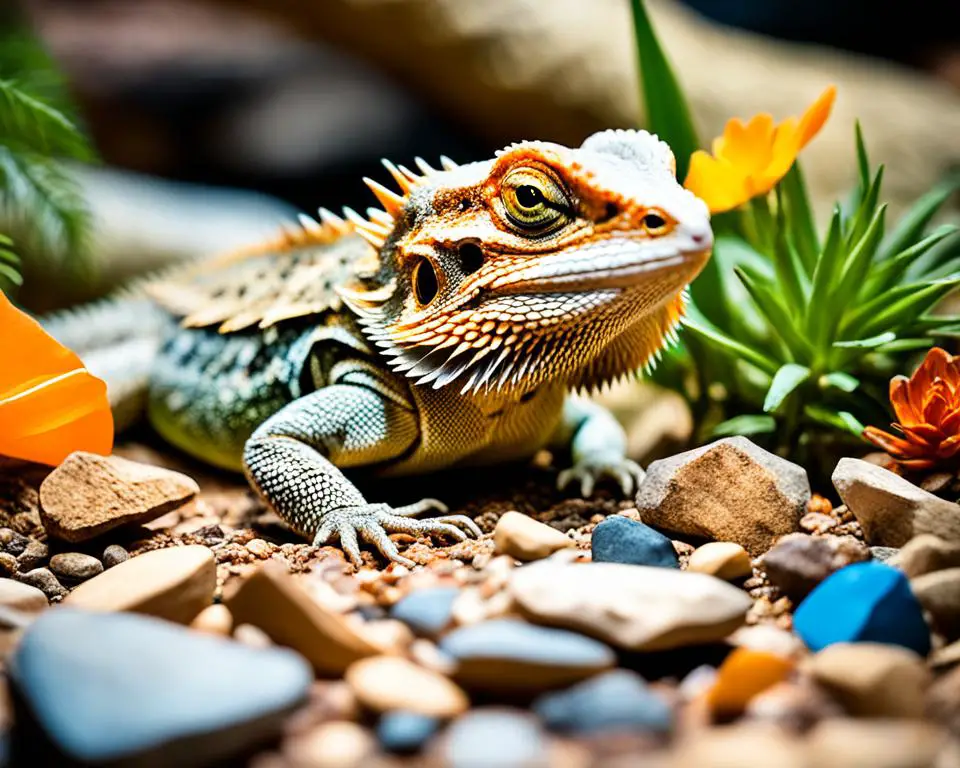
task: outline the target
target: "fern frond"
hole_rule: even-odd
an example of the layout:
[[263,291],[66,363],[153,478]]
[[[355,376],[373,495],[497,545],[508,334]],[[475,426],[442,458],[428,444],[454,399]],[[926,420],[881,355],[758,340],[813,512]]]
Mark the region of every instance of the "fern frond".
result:
[[16,288],[22,285],[22,278],[20,274],[20,260],[12,249],[13,243],[11,239],[3,235],[0,235],[0,292],[9,293],[12,288]]
[[59,110],[32,96],[11,80],[0,80],[0,144],[16,152],[30,152],[50,157],[69,158],[80,160],[91,160],[93,154],[77,127]]

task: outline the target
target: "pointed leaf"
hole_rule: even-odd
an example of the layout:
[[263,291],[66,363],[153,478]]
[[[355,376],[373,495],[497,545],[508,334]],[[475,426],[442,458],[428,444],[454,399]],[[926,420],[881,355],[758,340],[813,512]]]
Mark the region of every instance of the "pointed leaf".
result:
[[853,301],[857,297],[861,290],[869,270],[878,245],[883,235],[886,205],[882,205],[877,210],[867,229],[856,243],[846,261],[845,267],[840,280],[830,298],[834,301],[848,303]]
[[[777,277],[782,287],[782,292],[788,307],[793,315],[800,316],[807,305],[809,288],[809,282],[799,256],[788,237],[788,226],[784,207],[781,203],[776,217],[773,256]],[[782,201],[782,197],[778,187],[777,198]]]
[[842,306],[830,304],[829,299],[833,285],[842,268],[842,215],[839,207],[835,207],[825,243],[816,263],[810,297],[804,322],[808,337],[814,339],[817,346],[822,346],[825,336],[824,328],[834,327],[843,310]]
[[821,385],[825,388],[832,387],[846,393],[850,393],[854,391],[859,387],[860,383],[858,379],[846,373],[837,371],[829,373],[821,377]]
[[861,197],[865,194],[870,184],[870,166],[861,124],[858,119],[855,124],[855,133],[856,149]]
[[846,247],[848,253],[852,252],[856,243],[860,241],[870,224],[874,220],[884,173],[884,166],[880,165],[874,178],[862,200],[858,208],[846,237]]
[[788,363],[782,366],[775,375],[765,398],[762,410],[766,413],[774,412],[794,390],[810,378],[811,372],[808,367],[792,363]]
[[867,320],[861,330],[862,334],[871,334],[905,326],[930,309],[960,283],[960,276],[928,284],[914,291],[877,312],[872,319]]
[[716,348],[735,360],[742,360],[751,364],[766,372],[771,376],[775,374],[779,366],[775,360],[727,336],[716,328],[712,328],[688,316],[683,322],[684,327],[713,344]]
[[900,220],[881,245],[879,256],[881,260],[890,258],[909,248],[921,238],[923,232],[940,207],[960,188],[960,173],[952,178],[938,185],[920,198]]
[[836,348],[847,349],[871,349],[891,342],[896,339],[896,334],[892,332],[887,332],[873,337],[855,340],[836,341],[832,346]]
[[780,183],[777,190],[782,190],[783,198],[786,205],[792,239],[808,277],[813,275],[820,248],[816,225],[799,161],[795,162],[791,169]]
[[735,272],[749,292],[752,299],[790,351],[795,360],[808,360],[812,352],[810,344],[797,330],[793,320],[771,286],[765,281],[746,267],[738,267]]
[[715,436],[743,435],[744,436],[773,433],[776,429],[776,420],[770,415],[740,415],[725,421],[715,426],[711,432]]
[[875,295],[881,293],[897,283],[905,276],[913,263],[936,245],[959,230],[954,227],[944,227],[885,261],[874,269],[864,295]]
[[810,418],[817,422],[854,435],[858,437],[862,434],[864,427],[852,414],[846,411],[838,411],[815,405],[807,405],[804,409],[804,413]]

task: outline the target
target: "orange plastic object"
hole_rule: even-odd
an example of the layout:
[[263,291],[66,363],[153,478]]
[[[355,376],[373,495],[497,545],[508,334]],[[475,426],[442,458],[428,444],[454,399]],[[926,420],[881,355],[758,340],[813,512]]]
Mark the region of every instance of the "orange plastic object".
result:
[[729,654],[719,669],[717,679],[707,695],[709,706],[714,713],[720,715],[735,715],[741,713],[752,698],[772,686],[786,679],[794,668],[794,664],[789,660],[773,653],[745,648],[738,648]]

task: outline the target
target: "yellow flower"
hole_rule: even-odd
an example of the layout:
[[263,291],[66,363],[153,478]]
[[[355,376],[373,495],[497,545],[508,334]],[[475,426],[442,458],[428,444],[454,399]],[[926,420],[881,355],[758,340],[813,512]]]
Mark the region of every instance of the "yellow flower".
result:
[[836,96],[836,88],[830,85],[799,119],[792,117],[775,126],[772,115],[764,113],[755,116],[745,124],[737,118],[729,120],[722,136],[715,139],[712,146],[713,154],[698,150],[692,156],[684,186],[705,201],[713,214],[728,211],[759,195],[768,193],[788,172],[799,153],[820,130],[828,118]]

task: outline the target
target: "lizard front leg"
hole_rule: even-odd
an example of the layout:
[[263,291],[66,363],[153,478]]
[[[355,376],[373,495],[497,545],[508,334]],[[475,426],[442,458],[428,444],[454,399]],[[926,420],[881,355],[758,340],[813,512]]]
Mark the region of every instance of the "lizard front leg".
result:
[[431,498],[405,507],[393,508],[386,504],[369,503],[337,467],[372,464],[401,455],[417,438],[419,429],[415,413],[397,400],[362,386],[338,384],[318,390],[287,405],[260,426],[244,446],[244,468],[252,485],[279,515],[296,530],[312,538],[315,545],[322,545],[339,536],[342,548],[354,564],[360,565],[359,538],[365,539],[390,559],[411,566],[413,562],[401,556],[386,532],[446,534],[462,541],[467,535],[462,528],[479,537],[480,531],[470,518],[458,515],[422,520],[411,519],[412,515],[431,510],[446,512],[446,506]]
[[598,404],[572,396],[566,399],[560,425],[552,443],[562,447],[570,447],[574,466],[561,472],[557,480],[558,489],[563,489],[575,481],[579,482],[582,496],[586,497],[592,494],[596,481],[604,477],[609,477],[617,481],[625,496],[631,496],[644,478],[644,473],[640,466],[625,456],[626,444],[626,433],[610,412]]

